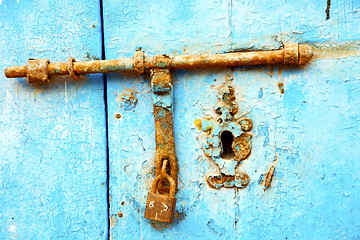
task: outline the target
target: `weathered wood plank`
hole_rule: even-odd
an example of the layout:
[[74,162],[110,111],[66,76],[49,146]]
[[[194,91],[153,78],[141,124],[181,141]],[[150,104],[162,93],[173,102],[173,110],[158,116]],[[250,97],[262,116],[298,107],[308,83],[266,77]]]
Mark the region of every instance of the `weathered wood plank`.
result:
[[[174,124],[176,152],[179,159],[180,174],[177,211],[181,214],[173,225],[153,223],[143,218],[147,192],[153,179],[155,146],[151,91],[148,79],[109,73],[108,87],[110,159],[111,230],[114,239],[121,237],[137,239],[236,239],[318,239],[357,238],[360,227],[358,223],[359,180],[353,177],[359,175],[358,137],[359,123],[357,115],[359,111],[358,87],[360,78],[359,63],[359,5],[353,1],[331,1],[331,7],[324,1],[271,1],[225,1],[169,2],[148,1],[136,2],[118,2],[107,0],[104,5],[106,54],[108,58],[131,57],[135,48],[140,47],[149,55],[168,53],[173,54],[210,53],[244,49],[277,49],[285,42],[308,42],[314,46],[314,59],[308,66],[296,68],[282,66],[244,67],[222,70],[174,71]],[[213,108],[217,101],[217,90],[223,83],[231,83],[235,89],[240,112],[245,113],[253,120],[253,152],[240,168],[250,175],[250,184],[246,189],[238,190],[229,189],[213,190],[206,184],[206,175],[217,169],[204,156],[198,140],[199,134],[193,122],[207,114],[213,114]],[[276,169],[268,190],[264,191],[263,177],[271,165]],[[123,94],[136,94],[137,105],[126,104],[122,99]],[[325,11],[329,7],[329,19]]]
[[50,85],[38,86],[30,85],[23,79],[8,79],[2,74],[6,66],[26,64],[28,58],[48,58],[52,61],[65,61],[71,56],[78,60],[101,58],[100,6],[98,1],[77,2],[71,1],[12,1],[2,0],[0,4],[0,79],[1,83],[0,100],[0,239],[107,239],[107,194],[105,116],[103,86],[103,79],[101,75],[90,76],[79,82],[74,82],[68,77],[62,77]]
[[[196,103],[191,100],[199,95],[196,87],[188,88],[196,83],[202,86],[213,82],[206,71],[192,75],[182,71],[177,71],[173,74],[175,95],[174,118],[174,126],[177,155],[180,167],[178,200],[176,209],[179,213],[175,225],[165,225],[151,222],[143,217],[147,193],[154,178],[155,144],[155,130],[151,90],[148,79],[116,74],[108,74],[109,137],[111,216],[111,234],[112,238],[143,239],[155,238],[170,239],[184,239],[205,236],[210,239],[218,239],[219,235],[231,237],[234,230],[235,208],[234,191],[219,191],[211,189],[206,184],[204,174],[212,165],[203,158],[196,137],[197,133],[193,121],[202,116],[202,111],[196,112],[193,108]],[[143,1],[139,2],[127,1],[120,2],[106,0],[104,4],[105,41],[107,58],[131,57],[137,47],[142,47],[146,55],[164,54],[215,53],[229,50],[229,34],[228,3],[224,1],[211,2],[207,1]],[[130,93],[136,91],[137,103],[135,108],[125,104],[121,107],[122,102],[121,98],[123,93]],[[210,74],[215,77],[223,78],[231,70],[227,69]],[[224,201],[228,203],[226,207],[226,215],[218,217],[224,210],[223,205]],[[208,91],[203,97],[208,100]]]

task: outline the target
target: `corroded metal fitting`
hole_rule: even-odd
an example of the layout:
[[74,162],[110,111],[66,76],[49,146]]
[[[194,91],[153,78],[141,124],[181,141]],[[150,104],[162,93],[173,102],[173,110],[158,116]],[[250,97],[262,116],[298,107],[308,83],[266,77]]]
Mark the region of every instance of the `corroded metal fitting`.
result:
[[306,64],[312,57],[312,50],[310,46],[293,43],[288,43],[278,50],[262,51],[240,52],[217,54],[189,55],[184,55],[170,56],[165,54],[152,57],[145,57],[145,53],[140,50],[136,51],[133,57],[128,59],[108,60],[85,61],[62,63],[49,63],[48,60],[32,60],[33,62],[29,62],[28,66],[17,66],[7,67],[5,70],[6,77],[14,78],[30,76],[29,82],[34,83],[44,83],[49,81],[48,77],[54,75],[66,75],[70,74],[75,79],[78,74],[120,72],[135,72],[140,75],[152,69],[187,69],[202,68],[225,67],[234,67],[248,65],[281,64],[290,64],[295,65]]
[[153,66],[151,67],[156,68],[171,68],[172,62],[172,58],[169,56],[165,54],[161,55],[158,55],[154,57],[154,59],[153,63],[150,63],[150,65],[152,64]]
[[292,64],[290,65],[298,64],[299,55],[298,52],[298,44],[294,43],[287,43],[289,44],[284,44],[284,64]]
[[171,75],[169,73],[169,69],[157,69],[155,70],[151,69],[150,72],[151,84],[153,93],[159,94],[160,93],[166,93],[171,91],[172,87],[171,79]]
[[305,45],[300,45],[296,43],[286,43],[288,44],[284,44],[284,64],[297,65],[299,65],[307,63],[311,58],[313,54],[311,49],[309,46]]
[[313,55],[313,53],[311,47],[307,45],[300,44],[298,47],[299,57],[299,59],[298,64],[301,65],[305,64],[309,62]]
[[75,80],[79,80],[79,76],[75,74],[73,66],[73,63],[77,61],[72,57],[69,57],[67,63],[67,67],[70,77]]
[[[151,83],[153,94],[153,100],[155,124],[156,155],[155,157],[156,167],[156,176],[162,174],[162,167],[165,160],[169,161],[170,171],[170,175],[177,185],[178,181],[178,164],[175,152],[175,146],[173,126],[173,111],[172,113],[173,101],[172,94],[171,75],[169,69],[162,69],[156,68],[150,70]],[[159,192],[163,193],[169,191],[169,187],[162,182],[159,182]]]
[[26,75],[29,82],[30,83],[37,83],[35,84],[44,83],[48,83],[49,81],[48,68],[48,64],[51,62],[47,59],[29,59],[27,64],[26,67]]
[[133,56],[134,62],[134,71],[138,73],[140,75],[144,73],[145,69],[144,70],[145,60],[145,56],[143,51],[137,50],[134,54],[134,58]]

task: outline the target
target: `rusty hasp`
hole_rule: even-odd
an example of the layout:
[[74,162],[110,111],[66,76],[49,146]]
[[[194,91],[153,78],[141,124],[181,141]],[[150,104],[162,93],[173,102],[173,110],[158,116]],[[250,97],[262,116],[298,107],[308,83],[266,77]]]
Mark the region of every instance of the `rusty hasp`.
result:
[[[177,159],[175,155],[175,145],[173,129],[173,102],[172,98],[173,92],[173,87],[171,83],[171,75],[169,69],[153,69],[150,73],[153,96],[153,102],[155,123],[156,153],[155,159],[156,165],[156,176],[160,176],[163,162],[166,159],[170,164],[170,175],[175,183],[177,189],[178,167]],[[170,186],[164,185],[162,181],[159,184],[159,192],[168,192]]]
[[146,57],[143,51],[136,51],[133,58],[114,60],[76,61],[70,57],[67,63],[50,63],[50,61],[30,60],[26,66],[14,66],[5,68],[5,76],[11,78],[28,77],[29,83],[47,83],[50,76],[59,75],[70,75],[76,79],[78,75],[93,73],[130,72],[135,72],[139,74],[143,74],[155,68],[180,69],[223,67],[231,67],[247,65],[280,64],[287,64],[298,65],[305,64],[312,58],[312,51],[309,46],[295,43],[288,43],[278,50],[264,51],[241,52],[218,54],[190,55],[182,55],[174,56],[162,55],[151,57]]
[[[171,81],[170,69],[155,68],[150,71],[151,84],[153,96],[153,103],[155,123],[156,155],[155,153],[156,176],[151,190],[148,195],[147,203],[145,213],[145,218],[163,222],[172,223],[174,214],[176,202],[175,194],[177,189],[178,175],[178,165],[175,153],[175,145],[173,127],[173,87]],[[157,190],[160,194],[155,194]],[[168,197],[164,194],[169,194],[169,197]],[[169,170],[167,167],[169,163]]]

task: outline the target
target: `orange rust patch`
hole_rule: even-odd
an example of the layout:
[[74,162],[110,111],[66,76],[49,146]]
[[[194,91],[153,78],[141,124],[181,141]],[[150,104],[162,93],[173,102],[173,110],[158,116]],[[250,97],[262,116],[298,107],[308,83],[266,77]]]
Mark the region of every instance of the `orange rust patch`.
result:
[[196,119],[194,122],[195,125],[198,129],[200,132],[202,129],[202,123],[200,119]]
[[265,190],[270,187],[271,183],[272,182],[275,170],[275,167],[273,166],[271,166],[267,173],[264,175],[266,176],[265,181],[265,188],[266,186]]
[[279,90],[281,94],[284,94],[284,84],[281,82],[279,82],[278,85]]
[[282,70],[279,66],[278,71],[278,75],[280,79],[280,82],[278,82],[278,87],[281,94],[284,94],[284,83],[282,75]]
[[273,77],[274,75],[274,67],[272,66],[270,66],[270,70],[269,73],[270,77]]
[[327,43],[316,45],[312,47],[313,54],[313,58],[316,59],[340,58],[345,58],[349,57],[358,56],[360,55],[360,48],[359,41],[352,41],[343,43],[338,43],[330,44],[332,43]]
[[112,236],[112,231],[118,221],[116,217],[116,215],[112,215],[110,218],[110,224],[111,234]]
[[273,180],[275,174],[276,166],[278,162],[278,155],[276,152],[275,159],[274,161],[273,161],[264,175],[264,178],[261,184],[264,184],[264,191],[271,187],[271,184]]

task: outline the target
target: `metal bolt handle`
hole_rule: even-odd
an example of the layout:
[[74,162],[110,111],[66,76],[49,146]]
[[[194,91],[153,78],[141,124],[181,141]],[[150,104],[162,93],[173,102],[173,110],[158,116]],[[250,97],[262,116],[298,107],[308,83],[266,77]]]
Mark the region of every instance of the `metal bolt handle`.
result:
[[219,54],[195,55],[182,55],[176,56],[160,55],[153,57],[145,57],[144,52],[140,51],[136,51],[133,58],[126,59],[112,60],[80,61],[78,62],[72,61],[72,65],[69,70],[70,63],[50,63],[44,64],[44,60],[40,61],[36,64],[36,60],[29,61],[28,65],[7,67],[5,70],[5,76],[11,78],[28,77],[30,83],[41,83],[48,82],[48,76],[59,75],[79,75],[91,73],[130,72],[135,72],[142,74],[147,71],[154,68],[183,69],[199,68],[222,67],[229,67],[249,65],[276,64],[286,64],[299,65],[307,63],[312,58],[312,49],[307,45],[303,45],[295,43],[284,44],[284,47],[278,50],[229,53]]

